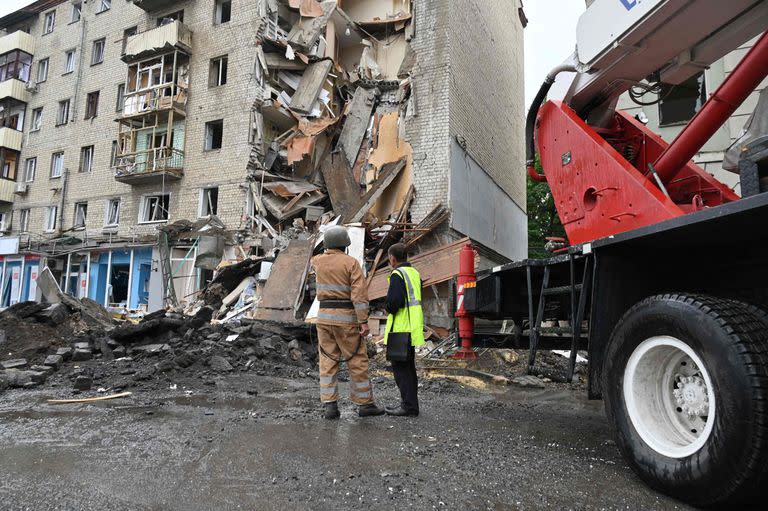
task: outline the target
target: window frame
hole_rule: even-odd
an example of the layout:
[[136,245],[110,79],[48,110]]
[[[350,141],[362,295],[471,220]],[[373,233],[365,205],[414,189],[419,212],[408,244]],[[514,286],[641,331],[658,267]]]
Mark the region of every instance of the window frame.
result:
[[[43,108],[42,106],[32,110],[30,118],[31,116],[30,132],[36,132],[41,130],[43,121]],[[39,126],[36,121],[39,119]]]
[[[61,178],[64,168],[64,151],[56,151],[52,154],[51,158],[50,175],[50,179],[56,179]],[[57,161],[57,157],[60,157],[60,165],[58,170],[58,174],[54,175],[55,163]]]
[[[224,132],[224,124],[223,119],[217,119],[215,120],[209,121],[204,124],[204,152],[221,150],[223,148]],[[216,125],[221,125],[221,132],[218,138],[219,139],[219,143],[218,147],[214,147],[214,143],[216,139],[215,134],[210,130]],[[209,142],[209,137],[210,139],[210,145]]]
[[227,84],[228,66],[228,54],[210,59],[209,70],[209,87],[211,88],[223,86]]
[[25,233],[29,232],[30,208],[24,208],[19,210],[19,233]]
[[129,38],[137,34],[138,32],[138,26],[133,26],[125,29],[124,28],[123,33],[121,55],[125,55],[126,53],[127,42]]
[[[78,167],[78,173],[91,173],[93,169],[94,158],[95,152],[95,145],[90,145],[81,147],[79,164]],[[87,160],[88,168],[84,167]]]
[[12,210],[7,212],[0,212],[0,232],[4,233],[9,231],[11,227]]
[[116,113],[120,113],[124,112],[125,104],[125,91],[126,87],[124,82],[118,84],[117,88],[116,103]]
[[[94,40],[92,43],[92,50],[91,61],[90,65],[95,66],[100,64],[104,62],[106,50],[106,38],[105,37]],[[100,49],[101,47],[100,55],[97,55],[97,49],[100,45]]]
[[[44,232],[49,233],[55,232],[57,228],[58,224],[58,206],[56,205],[45,206]],[[51,220],[53,220],[53,225],[51,225]]]
[[[707,76],[705,71],[700,71],[689,78],[680,84],[667,86],[663,83],[662,90],[659,94],[659,99],[657,107],[657,111],[660,128],[672,127],[685,125],[700,111],[707,99],[707,93],[708,83]],[[694,79],[698,79],[699,75],[701,77],[700,88],[696,101],[699,102],[698,108],[694,107],[693,113],[685,119],[674,120],[665,122],[663,113],[664,103],[671,94],[676,88],[681,86],[685,83]]]
[[71,3],[72,7],[70,24],[76,23],[80,21],[82,17],[82,2],[75,3]]
[[[119,227],[120,220],[121,206],[122,201],[120,197],[113,197],[105,201],[104,228],[110,228]],[[114,202],[116,205],[116,222],[110,224],[111,212],[111,206]]]
[[[50,58],[46,56],[46,58],[38,60],[37,64],[36,83],[43,83],[47,81],[49,70],[50,62]],[[41,80],[41,69],[44,69],[44,75]],[[43,65],[44,63],[44,67],[40,67]]]
[[55,27],[56,10],[54,8],[53,10],[46,12],[44,17],[43,34],[41,35],[46,35],[51,33],[54,31]]
[[[231,21],[232,13],[232,0],[216,0],[214,7],[214,25],[220,25],[228,23]],[[222,21],[223,7],[224,4],[229,4],[229,15],[227,21]]]
[[[74,72],[76,67],[76,60],[77,50],[75,49],[65,50],[65,64],[64,71],[61,75],[66,75]],[[71,69],[69,68],[70,60],[71,55]]]
[[[24,183],[33,183],[36,175],[37,161],[37,157],[30,157],[25,159],[24,170],[22,178]],[[30,175],[30,162],[31,164],[31,178]]]
[[100,95],[100,91],[93,91],[88,93],[86,97],[86,103],[84,120],[92,119],[98,116],[98,110]]
[[[170,219],[170,205],[171,193],[166,193],[159,192],[142,195],[141,197],[138,220],[137,223],[144,224],[167,223]],[[148,215],[149,211],[150,201],[153,199],[160,201],[162,197],[167,197],[167,207],[165,208],[166,218],[162,219],[143,219]]]
[[[65,125],[69,122],[70,118],[71,108],[71,98],[66,98],[68,99],[58,101],[58,106],[56,118],[56,127]],[[64,118],[62,120],[62,112],[65,112]]]
[[[219,186],[210,186],[208,187],[204,187],[200,189],[198,212],[198,218],[208,218],[213,215],[218,215]],[[215,190],[215,200],[208,201],[208,193]],[[205,212],[207,206],[211,207],[212,211]]]
[[[74,207],[73,226],[73,230],[84,230],[87,225],[88,201],[83,202],[75,202]],[[78,214],[82,211],[83,222],[80,225],[78,222]]]
[[99,0],[99,6],[95,14],[99,14],[111,10],[112,4],[112,0]]

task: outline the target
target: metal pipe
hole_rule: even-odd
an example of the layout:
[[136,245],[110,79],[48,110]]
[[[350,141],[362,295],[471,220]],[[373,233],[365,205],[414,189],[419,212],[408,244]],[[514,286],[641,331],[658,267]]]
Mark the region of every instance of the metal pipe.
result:
[[669,182],[704,145],[768,75],[768,32],[765,32],[732,72],[682,131],[654,163],[654,167],[662,181]]
[[554,68],[546,77],[544,82],[540,88],[529,109],[526,121],[526,127],[525,131],[526,141],[526,165],[529,176],[534,180],[540,182],[545,182],[546,178],[543,174],[539,174],[535,168],[535,155],[536,153],[534,135],[536,122],[539,110],[541,106],[546,99],[547,95],[557,76],[562,72],[577,72],[575,66],[568,64],[564,64]]

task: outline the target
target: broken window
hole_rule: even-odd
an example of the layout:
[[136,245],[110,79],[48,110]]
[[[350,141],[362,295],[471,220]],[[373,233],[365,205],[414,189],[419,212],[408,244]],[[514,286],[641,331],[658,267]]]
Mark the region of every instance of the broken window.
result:
[[660,126],[674,125],[688,122],[701,108],[706,101],[706,91],[704,73],[700,72],[687,80],[677,85],[662,84],[661,88],[659,104],[659,110]]
[[70,101],[68,98],[67,100],[63,100],[59,102],[59,104],[56,121],[56,127],[67,123],[69,119],[69,115]]
[[82,2],[77,2],[72,4],[71,21],[71,23],[75,23],[79,21],[81,17]]
[[65,74],[73,72],[75,68],[75,62],[76,50],[72,49],[65,52],[65,65],[63,74]]
[[81,203],[75,203],[75,208],[73,228],[78,229],[83,229],[86,227],[87,211],[87,203],[83,202]]
[[106,42],[105,38],[93,41],[91,64],[92,66],[103,62],[105,53],[105,48]]
[[222,147],[223,135],[223,120],[209,121],[205,125],[205,139],[204,150],[210,150],[219,149]]
[[116,107],[116,112],[122,112],[124,108],[125,98],[125,83],[120,83],[122,84],[118,84],[117,90]]
[[121,55],[125,55],[127,43],[129,38],[137,34],[137,27],[133,26],[124,30],[123,33],[122,44]]
[[175,12],[164,15],[157,18],[157,26],[161,26],[175,21],[183,22],[184,16],[184,10],[180,10]]
[[20,209],[19,212],[19,232],[27,232],[29,229],[29,225],[30,209]]
[[217,214],[218,196],[219,187],[213,187],[211,188],[205,188],[201,190],[199,214],[200,217],[205,217]]
[[99,6],[97,12],[98,13],[104,12],[110,9],[111,9],[111,4],[112,0],[100,0]]
[[37,160],[36,156],[31,158],[27,158],[25,162],[24,178],[24,182],[28,183],[33,182],[35,177],[36,171],[36,166]]
[[80,157],[79,172],[92,172],[93,163],[94,147],[92,144],[91,146],[86,146],[81,149]]
[[86,102],[85,119],[90,119],[96,117],[98,112],[99,91],[88,93]]
[[115,166],[116,164],[117,157],[118,151],[118,142],[116,141],[112,141],[110,159],[110,166]]
[[231,18],[231,0],[217,0],[216,5],[214,23],[216,24],[220,24],[229,22]]
[[0,55],[0,82],[14,78],[24,82],[29,81],[32,56],[25,52],[18,50],[14,50]]
[[45,219],[44,228],[46,232],[52,232],[56,230],[57,224],[57,220],[58,206],[49,206],[45,208]]
[[227,83],[227,78],[228,58],[227,55],[215,58],[210,60],[209,82],[209,86],[214,87],[223,85]]
[[9,151],[3,152],[4,156],[2,160],[2,168],[0,173],[0,177],[12,181],[16,181],[16,176],[18,165],[18,161],[16,153]]
[[10,217],[9,213],[2,212],[4,213],[0,213],[0,232],[5,232],[9,230],[10,228]]
[[45,14],[44,30],[43,35],[53,32],[55,25],[55,9]]
[[141,209],[139,218],[139,222],[152,222],[167,221],[169,217],[169,194],[160,194],[156,195],[150,195],[142,197]]
[[42,125],[42,121],[43,107],[39,107],[32,111],[32,125],[30,129],[32,131],[36,131],[41,129]]
[[57,178],[62,176],[63,167],[64,151],[60,152],[56,152],[52,154],[51,165],[51,178]]
[[47,80],[49,63],[49,59],[45,58],[38,61],[37,74],[36,82],[39,83],[45,82]]
[[120,205],[121,201],[120,198],[114,198],[108,200],[106,204],[105,219],[105,226],[116,226],[119,224],[120,210]]

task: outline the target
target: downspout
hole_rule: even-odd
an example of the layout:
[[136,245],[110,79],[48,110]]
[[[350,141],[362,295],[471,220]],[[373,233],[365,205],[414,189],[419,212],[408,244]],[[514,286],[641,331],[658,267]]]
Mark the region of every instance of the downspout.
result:
[[61,189],[61,195],[58,214],[59,217],[58,222],[58,228],[57,230],[59,234],[63,234],[63,229],[64,211],[65,201],[69,171],[67,167],[65,167],[62,174]]
[[77,116],[77,106],[79,103],[79,98],[78,94],[80,90],[80,86],[84,64],[83,64],[86,34],[86,22],[84,14],[80,21],[81,25],[80,36],[80,45],[78,50],[79,54],[79,57],[77,66],[76,79],[74,87],[73,104],[71,109],[71,118],[72,122],[76,122]]

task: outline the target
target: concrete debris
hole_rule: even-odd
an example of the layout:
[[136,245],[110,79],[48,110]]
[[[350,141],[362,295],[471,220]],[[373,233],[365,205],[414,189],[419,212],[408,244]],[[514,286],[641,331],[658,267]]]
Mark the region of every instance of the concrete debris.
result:
[[541,379],[535,376],[531,375],[522,375],[524,376],[519,376],[512,379],[511,382],[515,384],[523,387],[544,388],[546,387],[545,382]]

